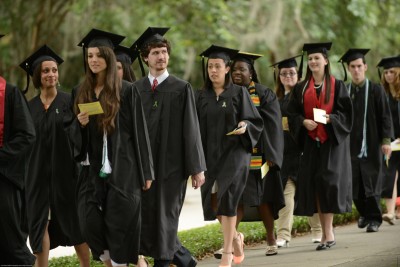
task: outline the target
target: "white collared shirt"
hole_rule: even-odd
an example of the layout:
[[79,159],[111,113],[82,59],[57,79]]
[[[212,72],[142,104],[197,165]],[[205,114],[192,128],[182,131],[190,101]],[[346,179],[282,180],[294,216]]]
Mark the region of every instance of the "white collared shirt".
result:
[[164,80],[168,78],[169,74],[167,70],[167,68],[164,72],[164,73],[157,77],[152,76],[149,72],[148,77],[151,85],[153,84],[153,80],[156,78],[159,86]]

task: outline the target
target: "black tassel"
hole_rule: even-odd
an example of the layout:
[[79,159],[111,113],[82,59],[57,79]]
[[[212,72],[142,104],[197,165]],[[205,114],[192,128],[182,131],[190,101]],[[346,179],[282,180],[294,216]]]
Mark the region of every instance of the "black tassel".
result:
[[379,78],[381,81],[382,78],[379,66],[378,69],[377,67],[378,71]]
[[204,83],[206,80],[205,71],[204,60],[204,56],[202,56],[202,62],[201,60],[202,67],[202,71],[203,79]]
[[28,92],[30,80],[29,71],[28,73],[29,67],[26,63],[27,80],[27,84],[26,87],[22,92],[24,95]]
[[84,72],[85,74],[86,72],[86,59],[85,56],[86,58],[85,53],[85,47],[83,43],[82,44],[83,58]]
[[300,81],[302,77],[303,69],[303,58],[304,52],[302,52],[301,59],[298,72],[298,80]]
[[139,53],[138,59],[140,68],[141,69],[142,77],[145,77],[145,72],[142,60],[141,61],[141,57]]
[[344,81],[347,81],[347,72],[343,61],[341,61],[342,66],[344,71]]

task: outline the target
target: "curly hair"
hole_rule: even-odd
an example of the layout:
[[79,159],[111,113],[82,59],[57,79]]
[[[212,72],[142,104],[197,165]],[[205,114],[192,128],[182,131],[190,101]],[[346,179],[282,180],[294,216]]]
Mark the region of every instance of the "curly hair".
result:
[[395,74],[395,79],[392,85],[389,84],[386,80],[385,77],[385,72],[382,73],[381,78],[381,83],[383,86],[386,93],[389,94],[391,93],[390,89],[391,85],[394,91],[395,95],[393,96],[396,100],[400,100],[400,67],[394,67],[392,68]]
[[[107,67],[106,70],[106,76],[103,89],[99,97],[99,101],[103,109],[104,113],[97,116],[97,121],[99,130],[106,130],[108,134],[112,133],[115,129],[115,118],[120,106],[120,92],[122,85],[121,79],[119,79],[117,74],[116,59],[115,55],[112,49],[108,47],[100,46],[102,47],[98,47],[101,57],[105,59]],[[86,57],[86,69],[87,69],[84,81],[80,86],[75,101],[74,110],[77,115],[79,112],[78,103],[88,103],[93,101],[94,90],[97,83],[95,74],[90,69]]]
[[[144,62],[144,58],[147,58],[151,50],[151,49],[156,48],[166,47],[169,55],[171,54],[171,46],[168,40],[164,38],[163,40],[156,40],[149,42],[145,43],[141,48],[140,51],[140,55]],[[148,64],[145,60],[146,65]]]

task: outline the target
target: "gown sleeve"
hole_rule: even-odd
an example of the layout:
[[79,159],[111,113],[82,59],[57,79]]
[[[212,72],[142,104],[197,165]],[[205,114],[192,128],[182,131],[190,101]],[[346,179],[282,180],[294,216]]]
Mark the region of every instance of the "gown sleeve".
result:
[[304,118],[302,99],[303,98],[302,93],[302,87],[305,86],[301,84],[297,84],[293,89],[289,97],[289,102],[287,106],[288,118],[289,129],[290,133],[297,144],[302,150],[304,146],[304,136],[306,131],[303,125]]
[[247,151],[251,152],[253,147],[255,147],[258,142],[260,136],[263,128],[263,121],[259,113],[253,104],[250,95],[245,87],[241,87],[241,104],[240,117],[240,121],[245,121],[247,125],[245,134],[240,136],[243,144]]
[[194,175],[206,170],[206,165],[200,131],[200,128],[196,109],[196,105],[194,93],[192,88],[190,84],[188,83],[185,88],[185,102],[183,122],[183,129],[184,131],[183,136],[185,159],[185,174],[187,178],[190,175]]
[[[25,99],[21,92],[16,87],[8,86],[8,84],[6,89],[5,110],[5,116],[9,116],[7,113],[10,113],[10,124],[4,126],[12,128],[9,131],[11,137],[4,141],[3,147],[0,147],[0,172],[5,176],[7,176],[3,172],[9,163],[13,161],[28,150],[32,146],[35,141],[35,130],[33,122]],[[8,93],[7,90],[13,90]]]
[[282,164],[283,159],[284,141],[284,137],[281,133],[283,132],[282,123],[282,117],[279,102],[274,92],[270,89],[266,89],[260,100],[261,106],[259,110],[260,115],[263,119],[264,125],[263,131],[261,135],[262,140],[265,159],[274,163],[280,168]]
[[375,114],[380,117],[376,120],[382,124],[378,126],[382,130],[378,133],[382,134],[378,137],[383,138],[394,138],[394,134],[393,123],[389,104],[384,89],[380,86],[382,85],[375,84],[376,88],[373,88],[373,100],[374,98],[377,113]]
[[72,148],[74,159],[79,162],[85,160],[88,151],[89,137],[88,125],[82,128],[75,114],[74,109],[74,105],[77,94],[78,87],[74,87],[71,93],[71,100],[70,104],[71,116],[69,124],[69,128],[68,133]]
[[[146,180],[154,180],[154,171],[153,160],[147,126],[145,118],[144,110],[143,110],[141,97],[136,87],[132,86],[126,90],[125,98],[124,102],[128,102],[130,105],[123,105],[120,112],[120,116],[126,117],[129,113],[131,118],[126,120],[132,127],[132,135],[134,148],[132,148],[135,152],[139,169],[140,178],[140,182],[143,187]],[[127,126],[123,128],[131,128]]]
[[333,111],[329,116],[331,123],[327,125],[327,126],[332,128],[333,136],[330,136],[336,144],[341,144],[347,137],[350,133],[352,128],[353,120],[353,109],[351,99],[343,81],[339,80],[335,80],[335,97]]

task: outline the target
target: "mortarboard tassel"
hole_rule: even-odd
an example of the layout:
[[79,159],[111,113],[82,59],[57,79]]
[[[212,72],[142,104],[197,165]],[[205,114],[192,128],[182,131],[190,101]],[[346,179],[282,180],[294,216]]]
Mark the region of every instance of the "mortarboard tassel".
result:
[[[24,94],[26,94],[29,88],[30,79],[29,74],[27,71],[27,83],[26,88],[21,92]],[[26,68],[27,70],[29,69],[28,64],[26,64]]]
[[344,80],[342,81],[347,81],[347,72],[343,61],[341,61],[342,66],[344,71]]
[[204,56],[202,56],[202,57],[202,61],[201,62],[202,66],[202,70],[203,80],[206,81],[205,74],[204,58]]
[[298,72],[298,80],[301,80],[302,76],[303,68],[303,61],[304,51],[302,51],[301,59]]

